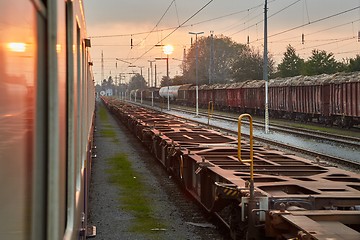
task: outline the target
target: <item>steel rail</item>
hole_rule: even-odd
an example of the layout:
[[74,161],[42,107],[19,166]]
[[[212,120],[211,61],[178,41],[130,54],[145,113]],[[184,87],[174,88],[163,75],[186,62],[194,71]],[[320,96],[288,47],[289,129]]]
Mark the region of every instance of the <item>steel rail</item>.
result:
[[[306,137],[313,138],[323,141],[331,141],[335,142],[339,144],[360,148],[360,138],[353,137],[349,136],[345,136],[328,133],[315,131],[301,128],[297,128],[289,126],[286,126],[286,128],[283,126],[275,124],[271,124],[271,129],[274,130]],[[212,117],[213,118],[220,120],[230,121],[236,123],[237,121],[236,117],[222,116],[217,114],[213,114]],[[173,110],[180,111],[191,114],[194,112],[192,111],[179,108],[173,108]],[[263,128],[264,123],[259,121],[254,121],[254,126]],[[198,113],[202,116],[208,116],[204,113]],[[245,120],[244,124],[249,124]]]

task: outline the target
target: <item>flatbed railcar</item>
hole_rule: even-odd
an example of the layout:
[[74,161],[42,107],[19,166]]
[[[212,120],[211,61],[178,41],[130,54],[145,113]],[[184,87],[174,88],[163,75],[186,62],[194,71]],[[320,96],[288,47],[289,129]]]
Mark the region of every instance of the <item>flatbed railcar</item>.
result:
[[352,172],[343,170],[320,162],[312,161],[294,155],[271,149],[242,140],[238,143],[238,139],[168,115],[110,98],[102,98],[105,104],[118,120],[128,127],[154,156],[194,198],[205,210],[223,219],[228,225],[233,239],[296,239],[300,240],[317,239],[328,239],[349,240],[360,239],[360,175]]
[[87,38],[83,2],[78,0],[69,1],[57,0],[19,0],[15,1],[1,1],[0,23],[1,27],[0,42],[0,137],[0,239],[32,240],[85,239],[87,235],[87,203],[92,153],[95,99],[94,85],[89,50],[90,42]]

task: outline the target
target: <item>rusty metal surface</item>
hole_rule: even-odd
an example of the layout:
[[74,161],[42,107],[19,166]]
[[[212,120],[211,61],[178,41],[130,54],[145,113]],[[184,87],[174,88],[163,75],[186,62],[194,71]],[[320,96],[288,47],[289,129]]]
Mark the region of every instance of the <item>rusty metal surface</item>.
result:
[[[349,220],[351,224],[360,225],[360,211],[355,209],[360,205],[360,175],[279,151],[275,149],[269,149],[259,145],[254,145],[254,173],[255,193],[259,206],[258,210],[269,214],[273,211],[290,211],[294,209],[302,211],[303,215],[289,214],[277,214],[279,224],[274,224],[274,216],[265,220],[265,213],[259,214],[259,221],[265,222],[268,227],[267,234],[274,237],[285,234],[279,226],[284,224],[295,231],[291,236],[300,231],[306,236],[310,234],[315,239],[323,239],[330,237],[341,239],[330,229],[335,226],[345,231],[349,230],[347,235],[341,234],[344,239],[352,239],[359,236],[359,232],[350,229],[342,223]],[[249,194],[248,183],[250,177],[249,164],[239,162],[237,155],[237,139],[209,129],[161,113],[126,105],[118,102],[116,104],[108,102],[107,104],[114,114],[133,131],[155,156],[184,186],[208,211],[220,211],[230,201],[238,201],[243,210],[247,205],[246,200]],[[242,154],[245,159],[249,157],[249,145],[243,141]],[[339,217],[333,220],[327,210],[336,210]],[[306,215],[309,211],[316,211],[317,215],[320,220],[316,220],[314,212],[312,216]],[[345,218],[345,214],[350,214],[353,218]],[[309,225],[306,221],[315,223]]]

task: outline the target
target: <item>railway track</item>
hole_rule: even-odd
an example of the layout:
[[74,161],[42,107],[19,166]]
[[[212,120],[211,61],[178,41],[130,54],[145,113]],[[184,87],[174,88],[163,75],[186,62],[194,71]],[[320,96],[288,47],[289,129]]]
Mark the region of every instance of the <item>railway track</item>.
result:
[[[262,137],[257,136],[253,136],[253,139],[258,142],[272,146],[274,146],[311,157],[315,158],[313,161],[323,165],[331,166],[331,165],[343,167],[348,168],[355,171],[360,171],[360,162],[353,161],[323,153],[287,144],[274,140]],[[360,138],[350,137],[321,132],[315,132],[310,130],[302,129],[291,127],[286,126],[286,128],[279,125],[272,124],[271,129],[273,130],[280,131],[284,133],[298,135],[304,137],[316,139],[322,141],[330,141],[347,146],[358,148],[360,148]],[[215,114],[211,117],[218,120],[220,120],[236,123],[239,120],[232,117]],[[209,126],[215,129],[218,129],[229,134],[237,136],[238,132],[230,129],[221,127],[211,124],[211,120]],[[176,111],[180,111],[189,114],[195,114],[195,111],[188,110],[181,108],[173,107],[172,110]],[[203,122],[191,119],[176,115],[178,117],[199,124],[204,124]],[[253,124],[256,127],[263,128],[263,123],[254,121]],[[199,112],[199,115],[206,117],[209,115],[207,113]],[[245,133],[241,134],[248,139],[249,135]],[[157,108],[146,106],[156,110]],[[244,124],[248,124],[248,122],[244,120]]]
[[[329,155],[314,151],[294,146],[265,138],[261,137],[253,136],[253,139],[258,142],[264,143],[273,146],[275,146],[295,152],[301,153],[305,155],[314,157],[314,162],[317,162],[321,164],[328,165],[330,165],[324,162],[326,161],[330,163],[342,166],[347,167],[356,171],[360,171],[360,163],[354,161],[348,160],[334,156]],[[226,132],[235,136],[239,132],[224,128],[215,125],[209,124],[210,127],[221,130],[222,132]],[[199,124],[203,124],[203,123],[195,120],[181,117],[181,118],[186,119],[189,121],[195,122]],[[248,139],[249,135],[245,133],[241,134]]]
[[[226,128],[219,131],[208,129],[204,123],[194,123],[193,119],[183,119],[140,107],[132,106],[119,102],[109,102],[108,105],[111,112],[124,124],[130,129],[164,167],[205,210],[219,217],[228,228],[233,239],[262,239],[266,236],[270,239],[359,239],[360,199],[360,175],[343,169],[331,167],[321,161],[316,162],[275,149],[266,147],[256,144],[252,148],[248,141],[241,140],[241,146]],[[243,162],[241,154],[250,159]],[[241,148],[239,158],[239,145]]]
[[[225,129],[218,131],[203,127],[204,123],[195,123],[194,119],[183,119],[166,114],[114,101],[108,101],[107,105],[112,113],[131,130],[165,168],[203,208],[207,212],[212,213],[219,217],[229,229],[231,237],[235,239],[262,239],[266,236],[272,239],[359,239],[360,235],[358,229],[360,213],[358,209],[360,205],[360,175],[338,168],[331,167],[327,164],[322,162],[322,158],[316,162],[278,150],[256,144],[252,147],[251,143],[241,140],[240,158],[238,141],[229,130]],[[241,153],[247,160],[242,160]]]
[[[285,133],[290,134],[311,138],[323,141],[330,141],[334,143],[339,144],[346,146],[360,148],[360,138],[340,135],[323,132],[288,126],[285,127],[278,124],[271,123],[271,130]],[[238,119],[229,116],[225,116],[217,114],[213,114],[211,118],[237,123]],[[180,111],[191,114],[195,114],[195,111],[188,110],[181,108],[172,108],[173,110]],[[255,127],[264,128],[264,123],[260,121],[255,121],[254,119],[253,124]],[[199,112],[199,115],[206,117],[209,115],[203,112]],[[248,124],[248,122],[244,120],[244,124]]]

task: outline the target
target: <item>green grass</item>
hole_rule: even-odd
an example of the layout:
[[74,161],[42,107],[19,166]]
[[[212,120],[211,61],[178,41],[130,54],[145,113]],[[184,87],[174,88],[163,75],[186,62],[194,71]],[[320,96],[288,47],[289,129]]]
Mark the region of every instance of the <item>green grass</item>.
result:
[[99,116],[101,121],[103,122],[108,121],[108,114],[106,109],[102,104],[99,109]]
[[166,228],[166,225],[161,220],[153,218],[153,209],[150,202],[149,202],[147,190],[145,184],[142,180],[140,175],[133,169],[131,163],[128,159],[127,155],[121,153],[108,160],[112,168],[107,171],[110,175],[110,182],[118,186],[121,192],[121,197],[119,200],[121,209],[126,211],[134,215],[135,219],[131,228],[130,231],[135,232],[149,234],[153,234],[159,237],[158,234],[162,231],[153,231],[150,229],[161,228]]
[[109,122],[108,115],[108,113],[105,107],[101,105],[99,109],[99,115],[102,126],[102,128],[100,131],[101,136],[109,138],[112,138],[113,142],[114,142],[118,143],[119,141],[116,136],[116,132],[114,130],[112,126]]
[[116,134],[114,130],[113,129],[105,128],[104,130],[103,128],[100,132],[100,133],[103,137],[114,138],[116,139]]

